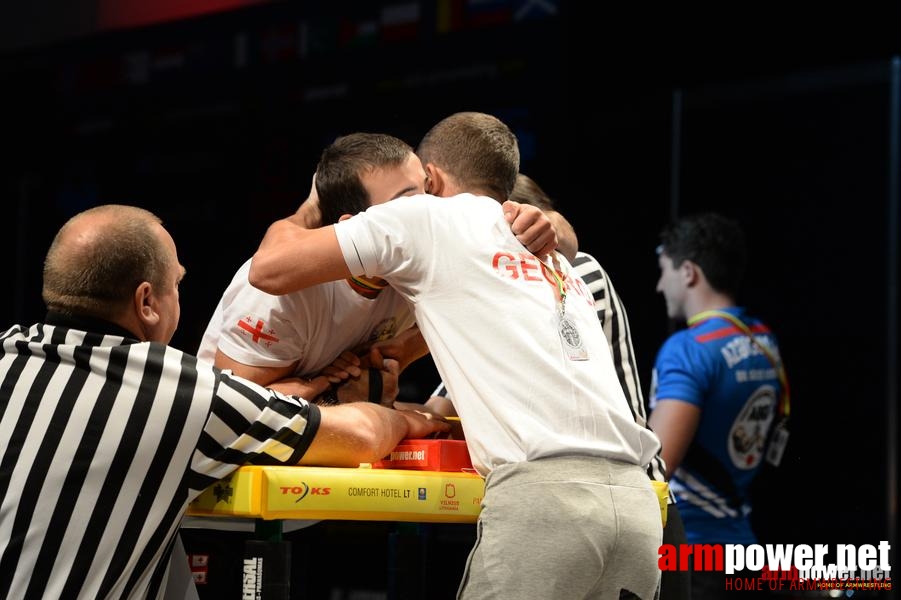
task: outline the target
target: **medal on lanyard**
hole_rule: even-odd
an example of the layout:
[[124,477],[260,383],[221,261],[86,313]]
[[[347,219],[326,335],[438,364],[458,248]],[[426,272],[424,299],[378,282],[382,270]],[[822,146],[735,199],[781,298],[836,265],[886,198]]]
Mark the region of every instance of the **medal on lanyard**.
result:
[[543,261],[539,261],[546,270],[550,271],[557,283],[557,289],[560,299],[559,310],[557,314],[557,328],[564,353],[569,360],[578,361],[588,360],[588,354],[579,331],[572,320],[566,316],[565,308],[566,298],[566,287],[564,281],[554,268],[548,266]]

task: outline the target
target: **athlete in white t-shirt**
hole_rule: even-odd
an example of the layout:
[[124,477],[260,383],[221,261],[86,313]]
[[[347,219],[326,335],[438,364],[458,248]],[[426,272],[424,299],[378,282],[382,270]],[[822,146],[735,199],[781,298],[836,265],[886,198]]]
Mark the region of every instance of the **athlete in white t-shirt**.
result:
[[382,204],[330,227],[309,230],[287,221],[272,224],[253,260],[248,280],[270,293],[283,293],[352,275],[380,276],[413,304],[417,322],[461,418],[473,465],[487,480],[476,541],[459,589],[459,598],[617,598],[623,590],[651,600],[659,587],[657,560],[662,531],[658,502],[644,468],[660,447],[655,434],[635,421],[624,395],[589,290],[561,254],[530,253],[515,236],[504,213],[525,208],[515,203],[499,204],[511,194],[520,157],[515,137],[501,121],[481,113],[457,113],[435,125],[424,137],[417,151],[425,164],[428,194]]
[[[282,296],[270,295],[248,285],[249,259],[236,273],[222,297],[206,329],[197,356],[265,386],[322,403],[374,400],[391,407],[397,394],[399,374],[409,363],[427,354],[427,347],[416,329],[413,314],[406,300],[379,278],[362,276],[327,282]],[[310,219],[308,225],[330,224],[367,208],[406,195],[423,193],[426,176],[420,161],[408,144],[388,134],[355,133],[340,137],[322,152],[312,191],[319,199],[317,213],[299,213],[291,218]],[[211,554],[219,565],[228,563],[228,554],[242,552],[244,546],[232,536],[217,531],[253,532],[254,524],[244,519],[187,517],[183,523],[183,537],[189,553]],[[388,358],[387,365],[379,363],[382,393],[371,397],[370,380],[366,351],[373,345],[379,347],[380,355]],[[283,531],[288,534],[318,521],[284,521]],[[535,232],[552,232],[549,222],[536,224]],[[216,585],[219,573],[210,573],[209,589]],[[346,378],[340,386],[328,387],[340,377]]]
[[[397,394],[397,377],[399,370],[428,352],[423,342],[403,346],[409,354],[388,357],[399,359],[400,364],[387,370],[381,363],[382,394],[369,397],[369,372],[359,366],[367,365],[364,354],[372,344],[391,340],[414,325],[412,313],[406,301],[379,279],[362,277],[327,283],[283,296],[265,294],[247,283],[248,260],[237,272],[222,297],[206,329],[197,356],[259,383],[295,395],[326,402],[320,394],[330,386],[322,371],[337,361],[340,366],[326,373],[343,372],[345,380],[339,388],[330,388],[328,401],[374,400],[391,407]],[[318,164],[315,184],[320,200],[320,214],[315,217],[324,224],[335,223],[341,218],[404,195],[422,193],[426,174],[412,148],[400,139],[384,134],[354,133],[338,138],[324,150]]]
[[[376,297],[367,297],[359,292],[346,280],[330,282],[281,296],[269,295],[249,285],[246,278],[250,265],[249,259],[239,269],[223,295],[206,329],[198,353],[199,358],[225,365],[224,356],[243,365],[252,366],[259,379],[261,374],[281,375],[287,371],[299,377],[312,378],[329,366],[344,350],[362,351],[374,342],[389,340],[414,325],[413,315],[406,301],[389,287],[378,290]],[[393,396],[386,399],[392,404]]]

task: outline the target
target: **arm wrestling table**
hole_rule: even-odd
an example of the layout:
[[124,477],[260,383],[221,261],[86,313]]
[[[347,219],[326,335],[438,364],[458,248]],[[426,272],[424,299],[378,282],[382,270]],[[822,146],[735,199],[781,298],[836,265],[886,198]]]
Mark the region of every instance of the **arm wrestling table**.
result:
[[484,491],[484,480],[475,473],[463,472],[378,469],[362,466],[356,469],[345,468],[269,466],[245,466],[206,490],[189,505],[188,514],[194,516],[227,516],[253,518],[266,520],[305,519],[390,520],[396,521],[473,523],[477,520]]
[[[282,523],[286,520],[346,520],[421,523],[475,523],[478,519],[485,481],[473,472],[373,468],[362,464],[359,468],[338,468],[289,466],[245,466],[207,489],[189,505],[188,515],[212,518],[231,517],[254,519],[257,542],[248,542],[244,564],[243,597],[258,600],[289,599],[290,562],[278,554],[288,552],[281,543]],[[264,577],[266,562],[274,566],[267,571],[272,577]]]

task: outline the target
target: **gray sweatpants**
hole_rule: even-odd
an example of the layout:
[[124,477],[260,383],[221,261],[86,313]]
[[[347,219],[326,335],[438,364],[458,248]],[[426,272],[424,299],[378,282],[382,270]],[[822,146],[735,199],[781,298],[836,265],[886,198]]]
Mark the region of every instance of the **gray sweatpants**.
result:
[[618,599],[622,589],[629,590],[643,600],[654,600],[661,577],[657,562],[662,533],[659,505],[647,475],[641,467],[596,457],[568,456],[504,465],[493,470],[486,479],[485,493],[477,526],[477,540],[470,554],[457,596],[461,600],[500,599],[521,600]]

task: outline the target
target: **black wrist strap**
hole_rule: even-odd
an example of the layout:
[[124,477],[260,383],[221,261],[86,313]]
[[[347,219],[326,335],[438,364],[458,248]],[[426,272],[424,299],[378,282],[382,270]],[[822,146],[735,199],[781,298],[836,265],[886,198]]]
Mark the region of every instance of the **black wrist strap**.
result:
[[380,404],[382,395],[383,385],[381,371],[380,369],[369,367],[369,387],[368,402],[373,403]]
[[319,405],[330,406],[339,404],[337,393],[338,384],[332,383],[327,389],[315,398],[314,402]]

